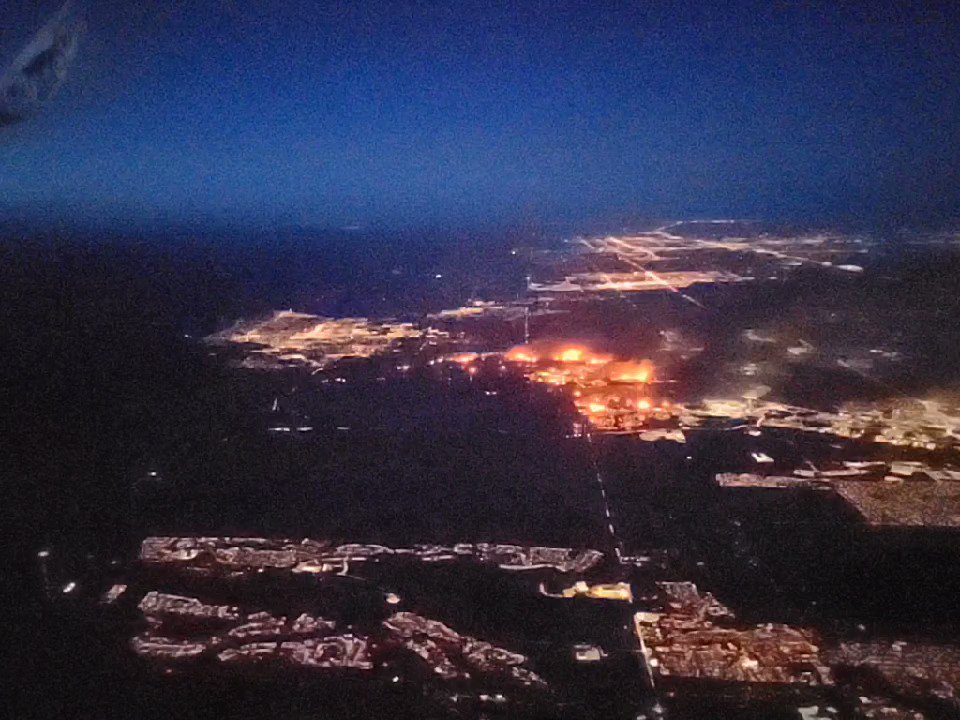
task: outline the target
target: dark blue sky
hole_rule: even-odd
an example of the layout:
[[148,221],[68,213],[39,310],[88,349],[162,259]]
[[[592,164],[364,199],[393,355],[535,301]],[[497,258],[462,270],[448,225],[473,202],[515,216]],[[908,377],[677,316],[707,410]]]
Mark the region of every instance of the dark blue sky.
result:
[[[929,3],[885,3],[779,2],[680,3],[654,2],[357,2],[205,0],[138,3],[132,0],[80,0],[88,26],[62,91],[29,120],[0,129],[0,212],[4,219],[111,227],[214,226],[468,226],[593,221],[635,215],[913,219],[954,214],[960,206],[960,35],[956,11],[929,10]],[[0,38],[0,61],[5,66],[60,3],[6,0]]]

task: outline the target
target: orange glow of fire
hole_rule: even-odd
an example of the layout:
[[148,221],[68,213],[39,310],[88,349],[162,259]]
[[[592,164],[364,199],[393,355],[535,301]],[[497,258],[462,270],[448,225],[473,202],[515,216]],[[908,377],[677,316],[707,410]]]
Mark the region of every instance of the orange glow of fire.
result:
[[651,408],[651,404],[649,400],[645,399],[641,399],[636,406],[641,410],[648,410]]
[[589,411],[594,414],[598,414],[606,412],[607,406],[603,404],[599,403],[589,403],[588,408]]
[[653,365],[649,361],[645,360],[640,362],[635,362],[617,363],[611,369],[609,378],[611,382],[632,383],[646,384],[652,382],[653,378]]
[[506,353],[504,357],[506,361],[510,362],[525,363],[532,364],[538,361],[537,355],[531,350],[523,345],[512,349]]
[[450,357],[449,360],[452,362],[464,365],[468,364],[478,359],[477,353],[471,353],[461,353]]
[[551,370],[534,373],[531,378],[536,382],[554,385],[562,385],[566,383],[567,379],[566,377],[560,374],[556,374],[556,370],[550,369]]
[[555,358],[561,362],[569,362],[574,363],[584,361],[585,352],[582,348],[574,347],[569,347],[561,350]]
[[517,346],[505,353],[504,360],[508,362],[535,364],[548,359],[563,365],[577,365],[604,366],[612,362],[613,356],[594,352],[586,346],[570,344],[561,344],[551,341],[546,341],[531,345],[523,345]]

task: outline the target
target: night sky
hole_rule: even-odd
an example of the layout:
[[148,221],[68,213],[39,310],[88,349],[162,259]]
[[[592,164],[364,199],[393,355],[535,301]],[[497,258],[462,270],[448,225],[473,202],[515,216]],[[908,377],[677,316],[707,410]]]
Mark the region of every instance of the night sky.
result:
[[[132,0],[78,0],[74,11],[86,25],[60,91],[27,117],[0,126],[0,220],[112,228],[181,226],[426,227],[589,222],[623,216],[919,220],[956,216],[960,204],[960,28],[957,10],[931,10],[930,3],[668,2],[364,2],[205,0],[138,3]],[[5,0],[0,28],[0,68],[5,68],[62,3],[43,0]]]

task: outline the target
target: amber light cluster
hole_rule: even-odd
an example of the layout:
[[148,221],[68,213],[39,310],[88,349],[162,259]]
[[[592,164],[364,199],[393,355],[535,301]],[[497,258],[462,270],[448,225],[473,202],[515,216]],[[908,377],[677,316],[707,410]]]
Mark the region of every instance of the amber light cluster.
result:
[[505,362],[520,365],[530,381],[568,388],[579,411],[588,418],[594,427],[603,430],[627,430],[641,427],[648,416],[669,415],[668,402],[656,401],[651,397],[650,386],[655,380],[653,364],[648,360],[616,360],[612,355],[596,352],[584,345],[559,342],[544,342],[514,347],[504,355]]
[[554,363],[566,366],[577,366],[592,367],[605,366],[613,362],[613,356],[594,352],[584,345],[553,342],[543,342],[534,344],[517,346],[505,353],[504,358],[507,362],[535,365]]

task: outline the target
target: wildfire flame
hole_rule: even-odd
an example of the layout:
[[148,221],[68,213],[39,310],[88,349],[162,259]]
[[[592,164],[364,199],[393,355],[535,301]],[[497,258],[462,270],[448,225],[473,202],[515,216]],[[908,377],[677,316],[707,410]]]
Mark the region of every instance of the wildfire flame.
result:
[[469,352],[462,353],[451,356],[448,359],[452,362],[463,365],[473,362],[479,358],[478,353]]
[[506,362],[533,364],[543,361],[550,361],[566,365],[579,365],[604,366],[613,361],[612,356],[594,352],[584,345],[560,343],[552,341],[534,343],[534,345],[524,345],[516,346],[503,355]]
[[578,362],[583,362],[585,353],[583,349],[575,347],[569,347],[561,350],[555,358],[561,362],[579,363]]
[[616,360],[610,355],[595,352],[585,345],[552,341],[541,341],[534,344],[514,347],[504,355],[505,361],[537,366],[524,373],[533,382],[567,387],[579,411],[598,427],[621,427],[625,417],[645,418],[649,413],[661,412],[667,405],[666,401],[654,407],[654,402],[648,395],[646,386],[654,381],[654,365],[648,360]]
[[514,362],[518,363],[531,364],[538,362],[538,355],[526,346],[519,346],[512,349],[505,354],[504,359],[509,362]]
[[653,381],[653,365],[649,360],[637,361],[610,363],[608,375],[610,381],[618,383],[647,384]]

